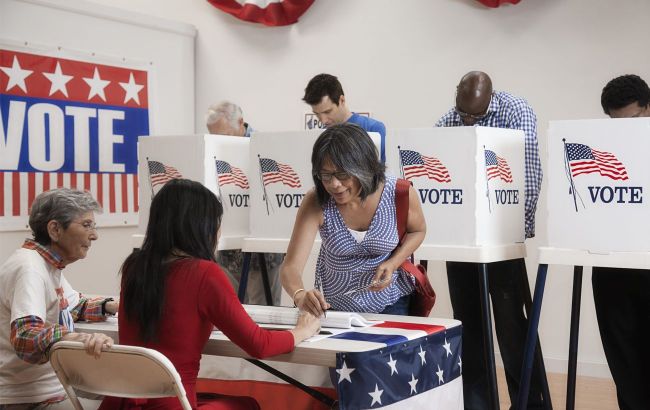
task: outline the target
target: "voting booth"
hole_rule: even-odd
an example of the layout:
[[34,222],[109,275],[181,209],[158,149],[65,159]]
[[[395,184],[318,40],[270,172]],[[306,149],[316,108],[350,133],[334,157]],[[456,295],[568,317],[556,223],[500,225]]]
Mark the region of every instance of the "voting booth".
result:
[[650,209],[646,196],[650,182],[650,164],[646,158],[650,149],[650,119],[636,118],[632,119],[575,120],[571,121],[551,121],[549,125],[548,142],[548,215],[549,247],[604,252],[650,252],[650,237],[647,233],[650,229]]
[[224,209],[219,246],[220,250],[241,248],[243,238],[248,235],[250,175],[249,166],[249,138],[204,134],[206,135],[150,136],[140,139],[138,155],[140,199],[139,231],[144,234],[149,217],[149,211],[152,197],[168,180],[176,178],[185,178],[200,182],[220,198]]
[[510,244],[524,241],[524,131],[484,127],[419,128],[417,129],[397,129],[389,131],[386,141],[387,165],[389,173],[409,179],[418,194],[427,223],[427,232],[419,253],[432,246],[484,246]]

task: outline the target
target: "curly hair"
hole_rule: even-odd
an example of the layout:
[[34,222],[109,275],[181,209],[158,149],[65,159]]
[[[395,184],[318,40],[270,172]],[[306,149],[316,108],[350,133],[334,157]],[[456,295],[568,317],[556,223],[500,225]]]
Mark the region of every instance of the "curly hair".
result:
[[636,102],[640,107],[646,107],[650,102],[650,89],[645,81],[636,75],[629,74],[620,76],[609,81],[603,89],[601,96],[601,104],[605,114],[610,115],[610,110],[619,109]]

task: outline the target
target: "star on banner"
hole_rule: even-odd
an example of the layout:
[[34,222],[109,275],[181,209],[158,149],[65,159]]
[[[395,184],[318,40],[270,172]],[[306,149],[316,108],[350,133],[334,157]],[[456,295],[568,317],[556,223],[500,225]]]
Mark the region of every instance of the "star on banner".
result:
[[420,352],[416,353],[420,356],[421,360],[422,363],[420,364],[424,365],[426,364],[426,360],[425,357],[426,351],[423,351],[421,345],[420,346]]
[[381,399],[381,395],[383,394],[383,390],[379,390],[377,384],[376,384],[374,392],[370,392],[368,393],[372,398],[372,402],[370,406],[372,407],[375,403],[382,404]]
[[387,362],[391,369],[391,375],[392,377],[393,373],[397,373],[398,375],[398,372],[396,368],[396,360],[393,359],[391,353],[390,357],[390,361]]
[[417,393],[416,386],[419,380],[414,378],[414,374],[412,372],[412,379],[407,383],[410,385],[411,389],[410,393]]
[[28,70],[22,69],[16,56],[14,56],[13,62],[11,68],[7,67],[0,67],[0,71],[1,70],[9,77],[8,82],[6,87],[6,91],[8,91],[14,87],[19,87],[23,92],[27,93],[27,88],[24,80],[34,72],[32,70]]
[[345,361],[344,361],[341,369],[336,369],[336,372],[340,375],[338,383],[340,383],[345,379],[349,381],[350,383],[352,382],[350,376],[350,374],[356,369],[352,368],[347,368]]
[[61,67],[60,62],[57,62],[55,70],[53,73],[49,73],[43,72],[43,74],[51,83],[49,95],[51,96],[57,92],[61,92],[66,98],[68,95],[66,84],[74,77],[71,75],[67,75],[63,74]]
[[446,356],[448,357],[448,356],[452,355],[451,349],[451,345],[450,344],[445,337],[445,343],[443,344],[443,348],[444,348],[447,354]]
[[124,103],[126,104],[129,100],[134,100],[140,106],[140,102],[138,94],[144,87],[144,85],[137,84],[134,79],[133,73],[130,73],[129,83],[125,83],[119,82],[120,86],[126,91]]
[[438,371],[434,373],[438,376],[439,381],[439,385],[440,384],[444,383],[443,375],[444,371],[441,369],[439,365],[438,366]]
[[82,78],[90,87],[88,99],[89,100],[95,96],[99,96],[102,100],[106,101],[104,89],[109,85],[110,81],[101,79],[99,72],[97,67],[95,67],[94,74],[92,78]]

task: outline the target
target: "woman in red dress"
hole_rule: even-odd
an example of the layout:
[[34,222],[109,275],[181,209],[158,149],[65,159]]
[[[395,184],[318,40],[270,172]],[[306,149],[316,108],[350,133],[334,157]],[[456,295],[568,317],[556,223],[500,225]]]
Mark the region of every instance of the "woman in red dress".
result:
[[[246,313],[239,301],[227,277],[215,261],[215,255],[223,210],[219,201],[213,193],[197,182],[180,179],[168,182],[154,197],[151,204],[149,222],[142,248],[133,252],[122,265],[121,300],[119,310],[119,344],[142,346],[157,350],[170,359],[180,375],[189,400],[193,408],[208,409],[254,409],[259,407],[256,401],[249,397],[222,396],[205,403],[197,404],[195,387],[202,350],[215,326],[252,357],[263,358],[292,351],[295,345],[319,331],[320,321],[315,317],[304,312],[293,330],[271,331],[260,328]],[[99,409],[181,409],[178,398],[150,399],[126,399],[107,397]]]

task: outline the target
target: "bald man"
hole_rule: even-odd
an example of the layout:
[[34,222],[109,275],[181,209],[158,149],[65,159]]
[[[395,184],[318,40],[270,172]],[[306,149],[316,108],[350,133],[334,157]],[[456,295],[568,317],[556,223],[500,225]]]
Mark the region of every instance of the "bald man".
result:
[[[619,408],[626,410],[648,409],[650,405],[650,350],[648,349],[650,340],[650,271],[645,269],[628,269],[604,267],[592,267],[592,285],[598,325],[605,354],[616,388]],[[602,91],[601,102],[604,113],[613,118],[627,118],[650,117],[650,88],[644,80],[636,75],[623,75],[609,81]]]
[[[442,127],[459,126],[482,126],[523,130],[525,135],[525,238],[534,237],[534,218],[542,180],[542,170],[539,156],[535,113],[525,100],[505,92],[493,91],[491,78],[482,71],[472,71],[463,76],[456,90],[456,104],[435,124]],[[492,302],[496,334],[505,371],[511,403],[516,403],[528,323],[524,313],[526,273],[524,258],[488,264],[489,290]],[[464,401],[466,409],[489,409],[487,368],[484,356],[483,329],[481,319],[479,279],[479,265],[475,263],[447,262],[447,271],[451,301],[455,318],[463,322],[463,373]],[[536,365],[531,382],[528,409],[543,409],[541,373]]]

